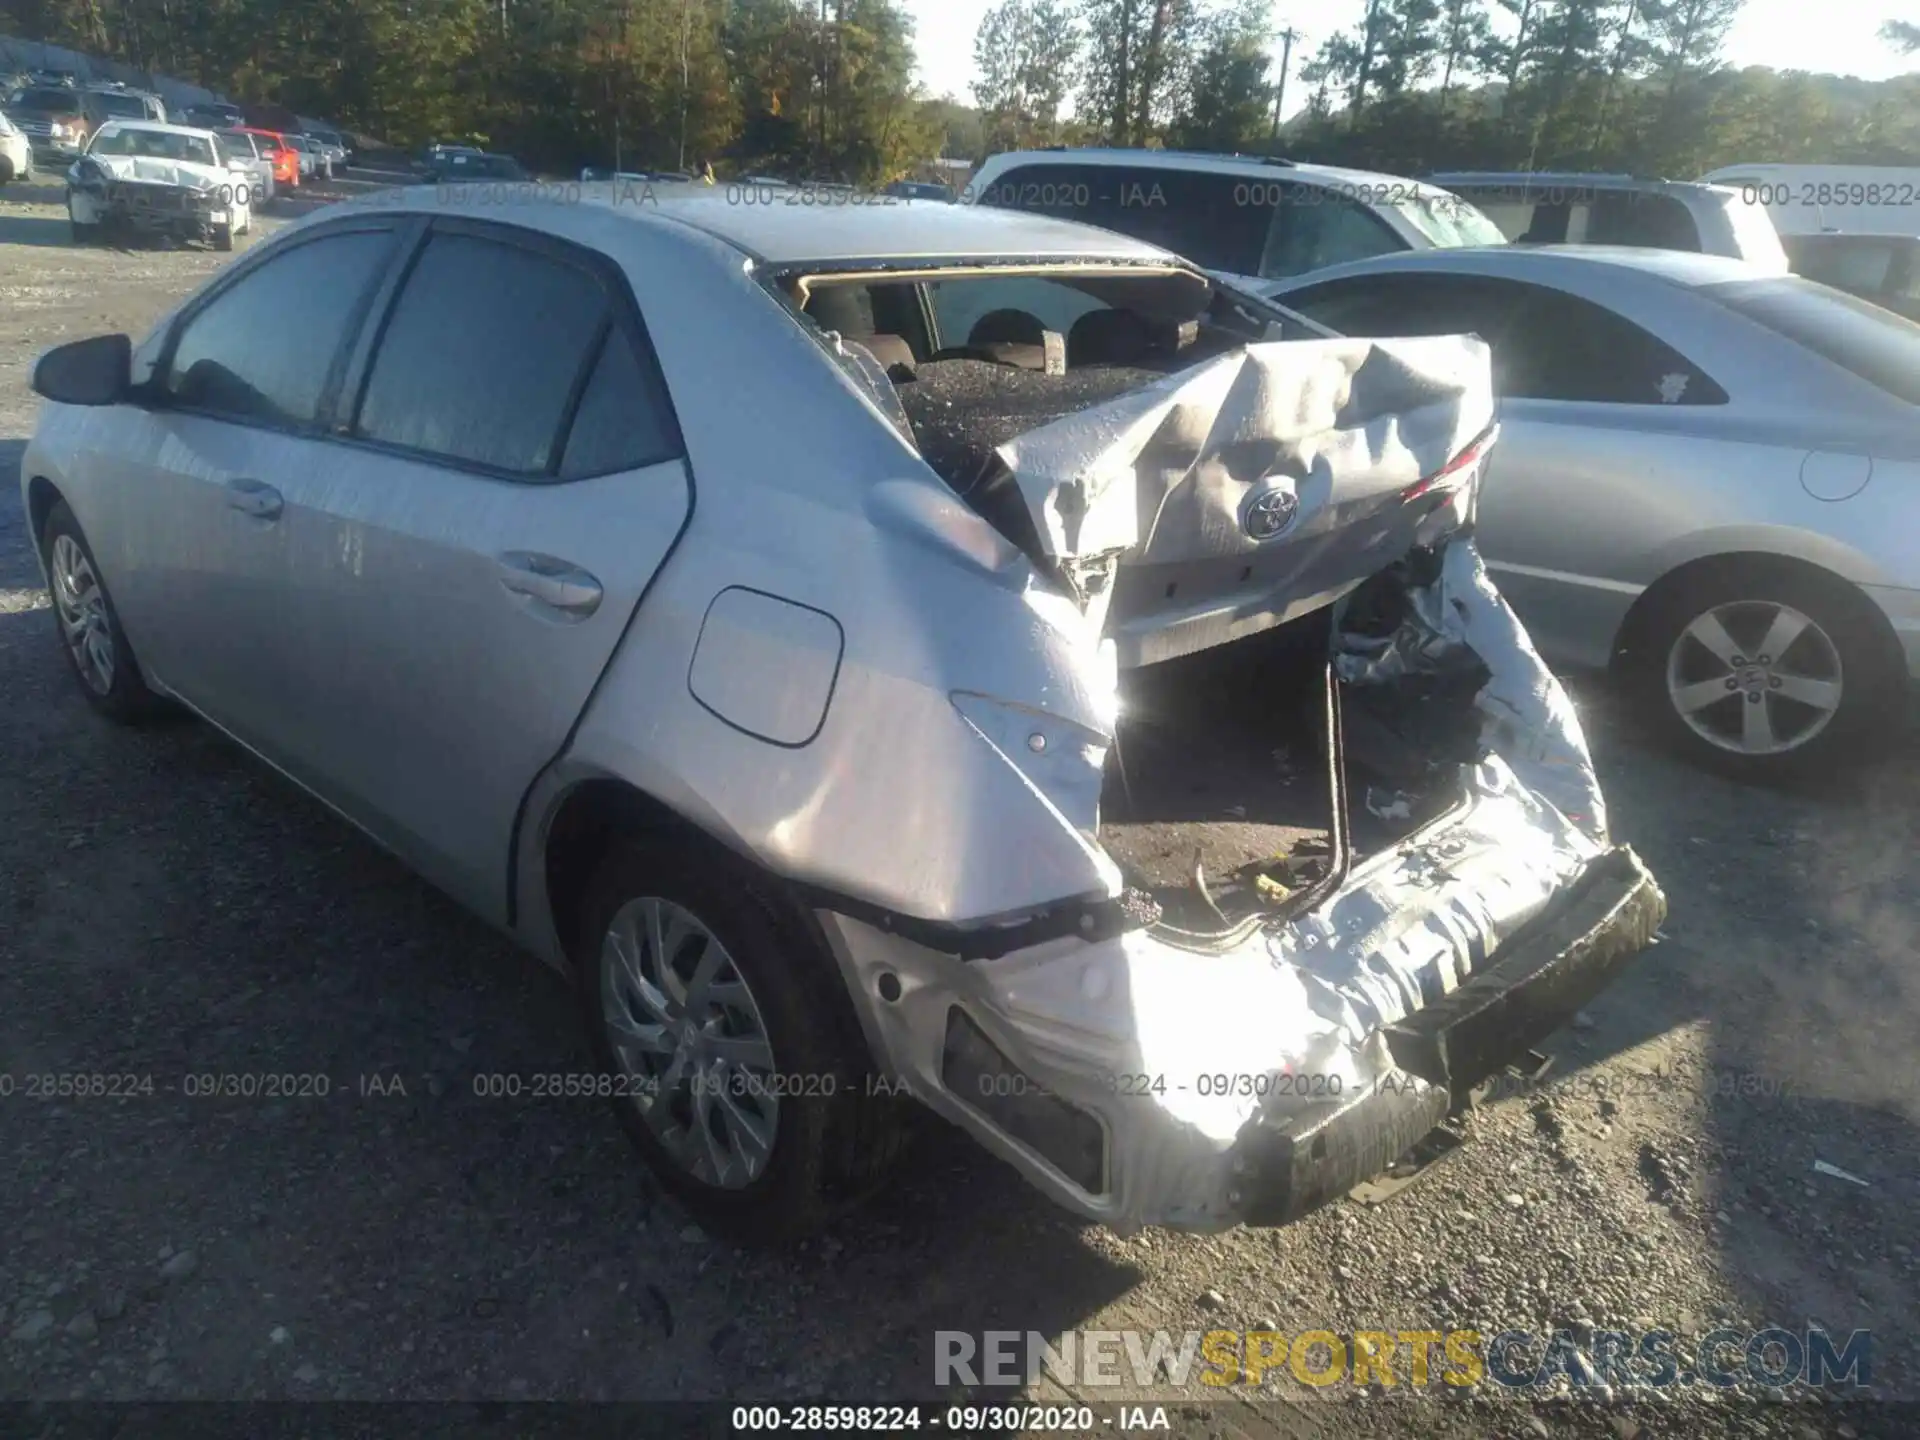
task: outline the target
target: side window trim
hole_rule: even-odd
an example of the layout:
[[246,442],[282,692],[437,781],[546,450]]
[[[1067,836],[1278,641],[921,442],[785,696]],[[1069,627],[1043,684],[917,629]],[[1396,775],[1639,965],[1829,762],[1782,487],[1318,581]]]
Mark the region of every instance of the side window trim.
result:
[[[512,224],[462,217],[420,216],[376,293],[336,392],[338,407],[325,437],[333,442],[487,479],[517,484],[569,484],[597,477],[588,475],[559,478],[572,428],[605,346],[617,334],[631,346],[660,413],[670,443],[669,451],[648,463],[657,464],[688,457],[683,430],[648,330],[626,277],[612,258],[570,241]],[[359,435],[358,424],[376,358],[405,285],[435,234],[465,235],[544,256],[587,273],[598,285],[606,307],[596,342],[588,345],[580,372],[576,374],[544,475],[538,477]]]
[[550,482],[558,479],[563,469],[565,454],[582,403],[593,377],[619,330],[611,303],[605,307],[594,338],[585,348],[581,361],[562,409],[550,444],[546,476]]
[[[147,401],[155,408],[186,414],[204,415],[227,423],[276,433],[315,436],[327,434],[327,420],[336,399],[346,357],[354,351],[372,308],[372,301],[389,286],[401,251],[405,249],[406,216],[355,217],[315,228],[286,243],[257,252],[236,265],[173,318],[147,381]],[[206,309],[261,269],[310,244],[344,234],[383,233],[396,237],[379,283],[368,288],[348,321],[319,396],[314,421],[285,426],[257,418],[212,411],[180,401],[169,389],[177,350],[184,332]]]

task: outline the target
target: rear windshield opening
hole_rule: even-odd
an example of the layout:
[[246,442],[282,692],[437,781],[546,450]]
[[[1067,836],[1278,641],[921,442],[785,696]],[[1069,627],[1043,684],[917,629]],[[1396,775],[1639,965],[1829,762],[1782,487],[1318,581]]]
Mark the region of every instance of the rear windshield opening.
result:
[[1784,278],[1732,282],[1703,287],[1703,294],[1754,321],[1801,344],[1864,381],[1906,403],[1920,405],[1920,325],[1870,302],[1802,278]]

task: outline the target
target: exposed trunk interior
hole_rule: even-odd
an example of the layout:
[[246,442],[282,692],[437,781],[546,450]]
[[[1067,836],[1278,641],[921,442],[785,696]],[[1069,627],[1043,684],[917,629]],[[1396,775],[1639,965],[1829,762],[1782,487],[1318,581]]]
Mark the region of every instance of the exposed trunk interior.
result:
[[[1331,607],[1288,624],[1176,659],[1121,670],[1121,721],[1102,789],[1100,839],[1130,884],[1161,904],[1163,930],[1202,942],[1241,934],[1248,926],[1307,904],[1341,869],[1391,846],[1452,807],[1464,793],[1458,766],[1480,758],[1480,718],[1472,703],[1487,674],[1477,663],[1381,685],[1339,687],[1344,824],[1335,823],[1336,793],[1328,732]],[[927,463],[995,527],[1042,565],[1049,564],[1027,504],[995,449],[1028,431],[1144,386],[1191,359],[1168,354],[1161,365],[1094,365],[1057,374],[974,358],[943,359],[889,372]],[[1439,557],[1380,555],[1385,571],[1364,582],[1352,596],[1346,623],[1350,633],[1390,636],[1402,617],[1407,586],[1431,579]]]
[[[1164,910],[1164,926],[1194,935],[1227,934],[1305,902],[1338,860],[1326,719],[1329,610],[1302,621],[1190,656],[1121,672],[1121,723],[1103,785],[1100,839],[1130,884],[1152,895]],[[1436,681],[1425,676],[1377,688],[1342,686],[1339,701],[1344,769],[1346,845],[1354,864],[1391,846],[1456,805],[1463,793],[1459,765],[1477,759],[1479,723],[1472,699],[1485,677],[1476,668]],[[1354,624],[1366,624],[1370,612],[1389,613],[1401,578],[1391,572],[1364,586],[1351,605]]]

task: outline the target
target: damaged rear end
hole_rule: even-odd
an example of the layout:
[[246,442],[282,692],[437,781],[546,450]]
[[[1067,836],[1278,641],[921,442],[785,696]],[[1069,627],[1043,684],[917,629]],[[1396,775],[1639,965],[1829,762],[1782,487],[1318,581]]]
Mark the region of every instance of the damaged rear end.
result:
[[883,374],[863,350],[841,350],[931,467],[1030,561],[1038,586],[1069,598],[1081,620],[1070,690],[1111,697],[1107,711],[1060,724],[1061,696],[988,694],[955,677],[954,709],[1030,786],[1036,808],[966,843],[1040,851],[1039,825],[1066,826],[1097,853],[1111,882],[1104,895],[1064,897],[1052,916],[1001,917],[961,931],[965,942],[828,905],[820,912],[883,1068],[1070,1208],[1116,1226],[1281,1224],[1387,1168],[1481,1083],[1563,1023],[1653,939],[1666,901],[1637,857],[1609,841],[1604,803],[1573,706],[1488,578],[1471,538],[1481,461],[1497,441],[1486,345],[1448,339],[1254,341],[1160,368],[1012,366],[964,356]]

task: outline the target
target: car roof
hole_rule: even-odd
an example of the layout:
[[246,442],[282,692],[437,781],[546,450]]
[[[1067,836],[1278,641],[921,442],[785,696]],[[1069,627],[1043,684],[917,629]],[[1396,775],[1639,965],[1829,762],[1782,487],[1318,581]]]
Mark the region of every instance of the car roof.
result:
[[989,157],[979,169],[1019,160],[1023,162],[1073,161],[1115,165],[1130,164],[1167,169],[1195,170],[1272,179],[1295,179],[1326,185],[1380,186],[1382,182],[1416,185],[1423,189],[1440,189],[1432,181],[1418,181],[1382,172],[1287,160],[1282,158],[1174,150],[1122,149],[1106,147],[1066,148],[1002,152]]
[[1288,278],[1283,287],[1288,290],[1344,276],[1413,272],[1441,272],[1536,279],[1549,282],[1556,276],[1591,275],[1607,271],[1694,288],[1724,282],[1752,279],[1771,273],[1732,257],[1648,247],[1574,244],[1461,247],[1406,251],[1326,267]]
[[173,123],[115,117],[107,121],[100,127],[100,131],[136,131],[211,138],[217,132],[203,127],[186,126]]
[[1576,190],[1580,189],[1673,194],[1680,198],[1695,194],[1734,194],[1732,187],[1704,181],[1678,181],[1621,174],[1570,172],[1476,172],[1437,172],[1426,177],[1429,183],[1451,189],[1491,185],[1511,189]]
[[[493,208],[518,210],[518,222],[539,230],[545,214],[587,204],[645,223],[669,221],[712,237],[769,264],[840,267],[906,261],[937,263],[1020,260],[1192,266],[1172,253],[1115,232],[1020,211],[942,203],[888,202],[888,196],[859,196],[860,203],[797,205],[755,203],[739,185],[702,186],[690,181],[647,183],[576,182],[563,187],[531,187],[526,195],[504,195]],[[414,185],[355,200],[356,213],[370,208],[471,214],[470,207],[443,197],[434,186]]]

